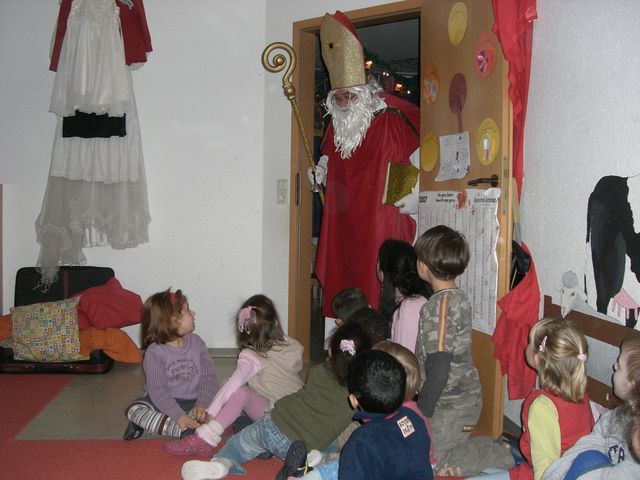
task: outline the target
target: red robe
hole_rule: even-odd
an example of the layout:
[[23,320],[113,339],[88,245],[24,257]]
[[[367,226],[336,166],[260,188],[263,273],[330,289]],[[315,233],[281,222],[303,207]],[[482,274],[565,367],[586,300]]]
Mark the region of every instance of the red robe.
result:
[[[336,293],[345,288],[362,288],[372,308],[378,308],[380,298],[380,284],[376,274],[376,265],[379,246],[385,239],[394,238],[413,243],[416,229],[415,221],[408,215],[400,213],[398,207],[381,204],[388,162],[410,164],[409,157],[419,146],[419,110],[417,106],[396,97],[382,95],[389,108],[375,116],[361,145],[353,151],[350,158],[342,160],[334,144],[334,130],[331,123],[327,129],[321,149],[322,153],[328,156],[327,186],[316,263],[316,273],[323,289],[323,315],[332,317],[331,303]],[[413,130],[407,121],[413,125]]]

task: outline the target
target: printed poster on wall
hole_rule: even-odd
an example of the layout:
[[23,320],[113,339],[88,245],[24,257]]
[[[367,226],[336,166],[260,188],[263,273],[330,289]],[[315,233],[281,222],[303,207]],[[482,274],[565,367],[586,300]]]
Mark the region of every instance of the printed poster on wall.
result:
[[467,175],[470,169],[470,156],[469,133],[465,131],[460,133],[442,136],[439,137],[440,155],[440,169],[434,181],[446,181],[446,180],[463,178]]
[[463,234],[468,242],[470,251],[470,260],[467,269],[457,280],[457,284],[467,295],[471,304],[473,328],[488,334],[492,334],[496,324],[496,305],[498,264],[496,250],[497,239],[499,234],[499,224],[497,214],[498,200],[500,196],[500,188],[485,189],[467,189],[463,191],[420,191],[418,222],[418,235],[430,228],[442,224],[454,229]]

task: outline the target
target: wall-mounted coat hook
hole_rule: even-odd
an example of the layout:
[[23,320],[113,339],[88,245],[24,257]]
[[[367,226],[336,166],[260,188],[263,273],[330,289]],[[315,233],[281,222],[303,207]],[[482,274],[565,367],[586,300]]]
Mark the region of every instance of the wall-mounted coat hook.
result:
[[466,183],[470,186],[476,186],[483,183],[487,183],[491,184],[492,187],[498,187],[499,183],[499,178],[497,174],[493,174],[490,178],[479,178],[471,180],[470,180]]

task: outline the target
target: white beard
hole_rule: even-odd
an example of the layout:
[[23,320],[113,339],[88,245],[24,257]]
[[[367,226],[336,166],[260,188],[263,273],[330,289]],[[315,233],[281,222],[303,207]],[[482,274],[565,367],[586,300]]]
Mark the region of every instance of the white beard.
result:
[[336,108],[332,115],[332,121],[334,128],[334,143],[337,149],[343,159],[350,158],[353,151],[360,146],[366,135],[369,126],[373,117],[372,113],[365,107],[361,105],[348,106],[343,109]]
[[338,151],[343,159],[350,158],[354,150],[360,146],[366,136],[367,131],[374,117],[374,113],[380,105],[381,101],[377,94],[379,86],[364,86],[352,87],[348,89],[358,95],[358,102],[341,107],[333,103],[331,93],[327,102],[327,113],[332,116],[332,122],[334,129],[334,143]]

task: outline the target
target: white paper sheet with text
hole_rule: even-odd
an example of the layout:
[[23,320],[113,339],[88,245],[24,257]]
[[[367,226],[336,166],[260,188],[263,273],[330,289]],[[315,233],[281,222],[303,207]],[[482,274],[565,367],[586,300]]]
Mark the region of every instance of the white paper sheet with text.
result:
[[418,227],[419,234],[434,226],[442,224],[458,231],[464,235],[468,243],[470,251],[470,260],[467,269],[457,280],[457,284],[468,296],[472,308],[473,328],[492,335],[496,323],[497,263],[496,245],[500,227],[497,216],[498,200],[500,196],[500,188],[484,189],[467,189],[463,191],[420,191]]
[[465,177],[469,171],[470,167],[470,158],[469,135],[468,131],[455,134],[447,135],[439,137],[440,155],[440,169],[434,181],[445,181],[451,179],[457,179]]

